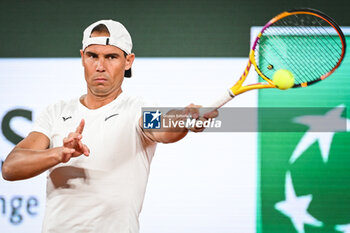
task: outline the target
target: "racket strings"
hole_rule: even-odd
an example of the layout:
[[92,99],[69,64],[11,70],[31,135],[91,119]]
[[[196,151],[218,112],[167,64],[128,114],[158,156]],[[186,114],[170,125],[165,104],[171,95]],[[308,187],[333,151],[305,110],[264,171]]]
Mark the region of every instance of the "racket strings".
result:
[[[263,62],[260,63],[260,67],[273,66],[270,68],[276,70],[276,68],[271,64],[276,64],[275,60],[277,59],[276,56],[270,58],[268,55],[272,52],[264,48],[266,47],[261,45],[257,48],[260,50],[261,48],[263,51],[264,52],[257,51],[259,52],[255,54],[257,55],[263,58],[263,59],[258,60]],[[294,74],[297,74],[296,77],[299,77],[301,74],[298,68],[292,63],[290,65],[292,66],[294,71],[295,71]],[[279,53],[273,46],[272,48],[276,54],[280,54]],[[284,59],[281,55],[279,58],[284,60]],[[258,57],[255,59],[257,60],[260,58]],[[258,43],[260,44],[260,40]],[[268,64],[264,64],[264,62],[266,63]],[[277,43],[279,43],[278,41]],[[266,53],[266,57],[265,55]],[[285,63],[287,63],[286,61]],[[286,66],[285,68],[287,68]]]
[[[310,39],[311,37],[312,39],[310,40],[300,39],[299,35],[295,38],[299,41],[301,46],[298,47],[303,48],[311,48],[311,50],[307,51],[307,53],[303,51],[298,54],[310,55],[306,57],[312,58],[314,59],[309,60],[309,66],[319,62],[319,63],[323,63],[323,65],[319,67],[324,68],[328,67],[329,70],[331,70],[333,66],[331,66],[328,62],[324,62],[324,61],[328,61],[330,59],[329,55],[331,56],[335,54],[327,45],[330,43],[321,43],[325,40],[319,40],[319,36],[316,37],[315,34],[319,34],[324,37],[325,34],[329,35],[329,34],[325,29],[324,32],[320,32],[319,27],[306,27],[308,26],[303,23],[303,21],[299,21],[301,22],[301,26],[297,26],[296,29],[298,29],[301,35],[305,36],[306,39],[308,35]],[[318,50],[313,49],[315,44],[319,45],[316,47],[320,49],[316,55],[311,53]],[[281,21],[285,25],[286,25],[286,21]],[[321,25],[319,21],[317,19],[318,25]],[[340,58],[336,57],[334,58],[337,60]],[[319,70],[324,73],[325,71],[323,70]],[[316,31],[313,29],[315,29],[319,32],[314,32]],[[298,15],[294,16],[298,18]],[[295,34],[295,28],[293,31]],[[312,33],[309,32],[311,31]],[[331,38],[333,37],[328,37]]]
[[[294,60],[299,63],[297,64],[300,70],[302,68],[303,71],[312,73],[312,76],[301,76],[305,79],[300,79],[299,82],[303,82],[307,81],[308,82],[312,81],[312,77],[320,77],[324,73],[334,68],[327,62],[325,64],[323,61],[327,61],[329,58],[324,54],[327,54],[331,51],[325,51],[324,46],[318,42],[320,41],[316,39],[314,40],[306,40],[301,38],[300,36],[307,37],[308,35],[303,28],[298,27],[297,26],[295,30],[293,26],[290,31],[293,33],[298,33],[301,34],[295,37],[295,38],[299,43],[300,46],[288,40],[286,40],[294,50],[290,50],[290,52],[295,51],[296,55],[293,56],[301,55],[304,60]],[[311,48],[313,51],[314,43],[318,43],[322,51],[316,56],[309,52],[305,52],[303,48]],[[308,69],[307,67],[310,67],[310,65],[316,65],[319,63],[324,63],[323,65],[316,69]],[[309,61],[306,68],[304,61]],[[297,28],[301,30],[296,31]]]
[[[298,29],[299,29],[300,33],[301,31],[300,35],[306,37],[311,37],[315,39],[314,41],[303,40],[301,39],[297,36],[296,39],[302,44],[306,46],[304,47],[311,47],[313,46],[313,42],[317,42],[322,50],[325,50],[324,46],[323,46],[317,38],[312,34],[308,34],[308,30],[307,32],[301,27],[299,26],[295,28],[297,29],[291,28],[291,30],[292,32],[297,33],[299,32],[295,30]],[[324,53],[320,53],[320,54],[323,58],[327,58],[324,55]],[[301,53],[304,54],[309,54],[307,53]],[[329,53],[330,52],[332,51],[328,51]],[[306,43],[309,42],[309,44]],[[327,51],[323,51],[326,52],[327,52]]]
[[[284,68],[293,70],[295,74],[299,74],[300,75],[295,75],[297,83],[299,83],[304,81],[306,80],[301,80],[300,77],[303,77],[303,71],[306,71],[306,68],[298,63],[301,63],[297,61],[293,62],[290,62],[286,61],[285,57],[289,57],[287,53],[282,57],[278,51],[276,50],[274,46],[272,46],[276,52],[277,55],[279,55],[279,59],[285,60],[284,61],[284,63],[289,65],[289,67],[284,67]],[[289,47],[295,49],[292,51],[300,52],[299,53],[304,60],[309,60],[313,57],[310,56],[310,54],[297,51],[301,48],[297,46],[293,43],[289,43],[291,42],[288,40],[283,40],[285,42],[281,43],[282,39],[277,39],[277,40],[279,43],[280,41],[279,46],[284,47],[286,43],[288,48]],[[279,33],[285,33],[278,30],[278,28],[273,28]],[[275,39],[280,37],[272,36],[271,37]],[[313,70],[309,70],[315,75],[316,75]],[[288,52],[291,53],[291,51]]]
[[[341,54],[341,47],[339,43],[334,40],[334,34],[332,37],[326,28],[324,27],[328,25],[323,25],[320,23],[325,21],[320,21],[318,17],[313,17],[313,19],[315,23],[316,21],[319,26],[311,27],[307,28],[309,29],[308,31],[303,30],[305,36],[309,36],[314,38],[316,42],[320,45],[322,49],[326,49],[327,48],[330,55],[334,55],[337,60],[340,58]],[[317,35],[323,37],[324,39],[323,41],[328,39],[332,39],[334,43],[326,43],[322,44],[320,43],[321,41],[314,35]],[[307,25],[302,25],[297,28],[299,28],[299,30],[303,26],[307,27]],[[310,35],[309,30],[313,31]],[[329,49],[329,45],[333,47]],[[300,17],[297,15],[295,15],[295,17]],[[323,31],[319,30],[323,28]],[[338,55],[340,56],[336,56],[336,52]]]
[[[265,37],[261,42],[263,43],[259,43],[259,49],[263,49],[265,55],[259,54],[260,58],[264,58],[260,60],[260,65],[261,67],[265,67],[264,62],[272,65],[273,69],[276,70],[282,68],[282,66],[277,64],[281,64],[281,61],[284,65],[283,68],[286,69],[293,71],[294,74],[296,78],[296,82],[298,83],[298,77],[301,77],[302,75],[300,67],[298,68],[297,64],[290,62],[289,62],[284,58],[287,57],[286,51],[281,52],[281,51],[276,49],[276,46],[285,47],[285,43],[280,41],[282,40],[278,37],[274,36],[265,36]],[[274,44],[274,46],[270,46],[270,43]]]
[[336,30],[324,20],[316,16],[303,13],[305,14],[296,14],[288,16],[279,20],[265,30],[259,41],[256,49],[257,61],[259,61],[259,69],[268,77],[272,77],[273,72],[278,69],[289,69],[294,74],[296,84],[315,81],[325,74],[331,71],[338,63],[342,55],[342,46],[341,41]]
[[[342,49],[341,43],[339,43],[335,40],[333,36],[329,34],[330,33],[326,30],[325,30],[329,37],[329,38],[333,39],[333,42],[335,43],[330,43],[330,45],[332,45],[335,50],[333,51],[338,51],[339,56],[340,58]],[[321,21],[317,18],[315,18],[315,21],[322,27]],[[315,28],[317,29],[319,33],[324,36],[323,32],[322,34],[318,27]],[[335,47],[333,46],[337,46],[337,48]]]
[[[329,34],[330,33],[326,30],[323,30],[328,34],[327,38],[329,38],[333,40],[333,43],[327,43],[326,46],[331,52],[330,54],[334,56],[334,57],[337,61],[341,58],[342,52],[342,46],[341,41],[336,41],[334,35],[333,36]],[[316,27],[316,30],[326,39],[325,33],[324,35],[319,29],[319,27]],[[321,24],[317,18],[316,21],[321,27]],[[329,46],[332,46],[332,48],[329,48]],[[338,38],[339,40],[339,37],[335,37]]]
[[[280,69],[282,68],[287,69],[292,71],[295,76],[295,81],[296,83],[300,83],[304,81],[305,80],[300,80],[300,77],[303,77],[303,73],[302,71],[303,69],[304,68],[293,62],[289,62],[284,58],[288,56],[287,54],[281,54],[281,51],[277,50],[275,46],[266,46],[267,43],[273,43],[274,45],[278,45],[282,47],[286,47],[284,42],[283,44],[279,38],[275,36],[271,36],[264,39],[269,41],[265,43],[263,39],[262,41],[263,43],[258,47],[261,48],[265,51],[266,56],[261,54],[258,55],[263,58],[262,61],[267,61],[269,65],[272,64],[274,70]],[[284,66],[277,66],[276,68],[276,64],[280,64],[282,60]],[[308,59],[310,58],[305,57],[302,53],[302,55],[304,59]],[[275,53],[271,53],[271,49],[272,49]],[[261,63],[262,67],[264,67],[263,62]],[[265,47],[266,47],[270,48],[270,49],[265,49]],[[274,37],[274,40],[270,39]],[[268,55],[271,58],[267,58]]]
[[[320,47],[323,51],[317,55],[313,54],[309,51],[305,52],[305,48],[311,48],[311,52],[314,48],[315,41],[301,39],[300,36],[307,36],[303,29],[296,31],[293,26],[293,28],[289,28],[292,33],[298,35],[293,38],[299,42],[299,44],[296,44],[295,41],[288,40],[284,40],[284,44],[288,46],[288,55],[284,54],[284,57],[288,56],[293,58],[293,62],[287,62],[290,64],[295,64],[294,67],[298,67],[298,69],[295,69],[294,72],[303,71],[304,73],[302,76],[298,75],[296,81],[299,82],[312,81],[312,77],[318,77],[322,75],[325,71],[323,70],[310,68],[325,60],[328,59],[324,54],[325,51],[321,45]],[[276,27],[276,32],[280,34],[286,32],[277,29],[280,27]],[[328,67],[329,70],[333,67],[329,66],[326,62],[322,67],[323,68]],[[313,75],[305,75],[306,71]],[[295,59],[296,56],[298,56],[303,59]],[[283,44],[279,43],[279,46],[285,46]],[[307,61],[307,66],[303,65]],[[271,36],[275,38],[277,36]],[[321,62],[320,60],[321,57]]]

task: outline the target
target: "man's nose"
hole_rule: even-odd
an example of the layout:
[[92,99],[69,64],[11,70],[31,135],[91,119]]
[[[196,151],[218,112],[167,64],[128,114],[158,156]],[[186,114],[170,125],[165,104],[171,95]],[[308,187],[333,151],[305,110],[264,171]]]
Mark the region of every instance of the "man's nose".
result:
[[97,62],[96,72],[97,71],[101,72],[105,71],[105,69],[104,65],[105,59],[103,58],[99,58]]

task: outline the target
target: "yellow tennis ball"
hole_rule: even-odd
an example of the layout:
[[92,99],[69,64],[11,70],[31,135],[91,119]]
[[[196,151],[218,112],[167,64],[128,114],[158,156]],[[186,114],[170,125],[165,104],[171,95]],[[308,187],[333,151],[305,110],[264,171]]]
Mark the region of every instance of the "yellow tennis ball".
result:
[[278,89],[285,90],[291,88],[294,84],[294,77],[292,73],[288,70],[284,69],[278,69],[273,75],[273,79],[272,77],[273,82]]

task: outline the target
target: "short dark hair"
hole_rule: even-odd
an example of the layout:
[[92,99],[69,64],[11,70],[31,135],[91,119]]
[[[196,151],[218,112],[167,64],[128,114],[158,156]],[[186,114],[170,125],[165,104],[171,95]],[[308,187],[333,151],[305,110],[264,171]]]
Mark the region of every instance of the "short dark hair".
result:
[[94,32],[105,33],[111,34],[110,33],[107,27],[103,24],[100,24],[96,26],[92,29],[91,34]]

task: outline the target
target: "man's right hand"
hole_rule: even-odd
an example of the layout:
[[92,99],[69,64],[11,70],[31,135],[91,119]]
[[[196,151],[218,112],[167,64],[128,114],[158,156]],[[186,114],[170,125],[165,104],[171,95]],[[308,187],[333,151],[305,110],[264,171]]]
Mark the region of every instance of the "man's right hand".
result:
[[71,132],[67,137],[63,139],[63,147],[60,148],[59,154],[61,158],[61,162],[65,163],[69,161],[71,157],[77,157],[83,154],[86,156],[89,156],[90,152],[89,148],[81,142],[83,129],[84,129],[85,121],[82,119],[80,123],[75,132]]
[[27,179],[36,176],[62,162],[67,163],[72,157],[76,157],[82,155],[88,156],[90,152],[88,147],[81,142],[85,122],[82,120],[77,128],[75,132],[70,133],[63,141],[63,146],[49,149],[50,139],[44,134],[36,131],[32,132],[24,139],[19,143],[15,147],[9,154],[3,164],[2,171],[3,178],[10,181]]

